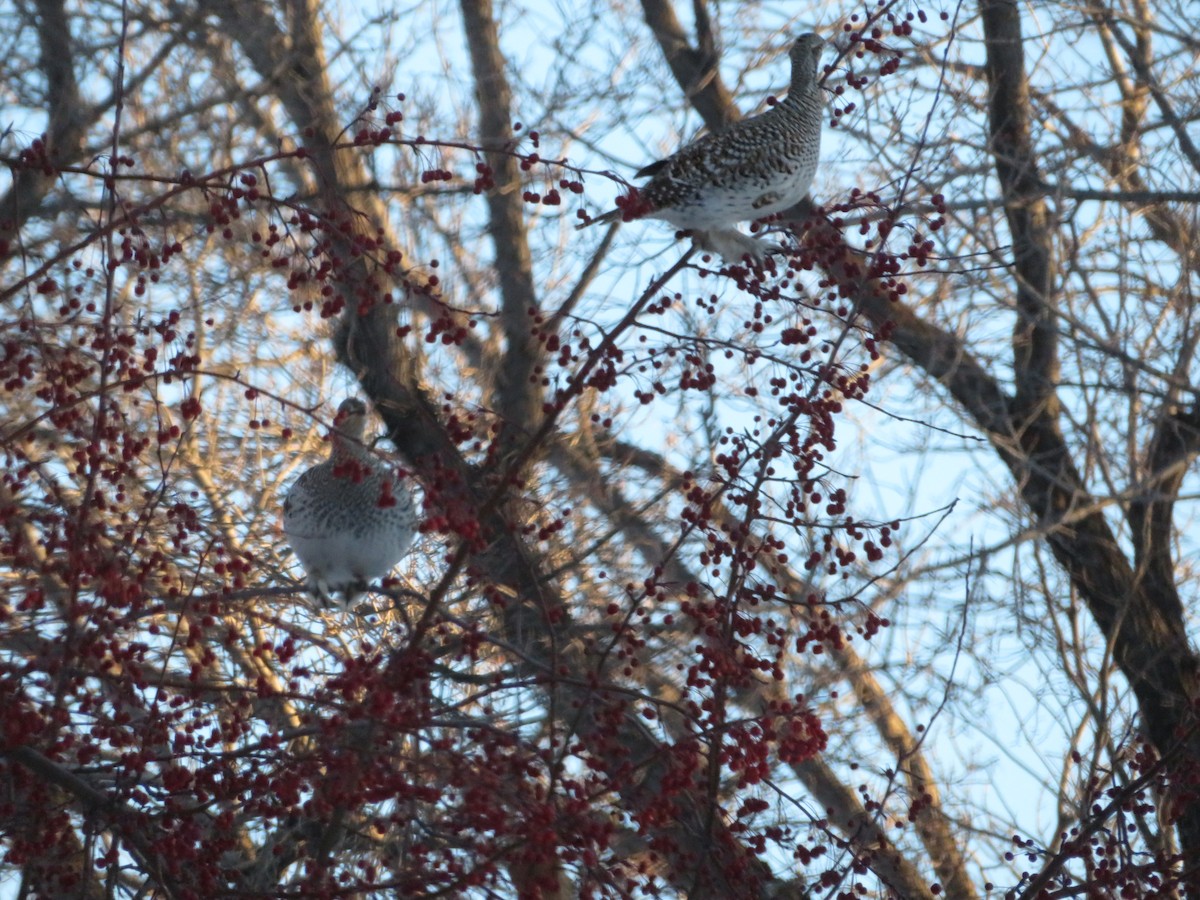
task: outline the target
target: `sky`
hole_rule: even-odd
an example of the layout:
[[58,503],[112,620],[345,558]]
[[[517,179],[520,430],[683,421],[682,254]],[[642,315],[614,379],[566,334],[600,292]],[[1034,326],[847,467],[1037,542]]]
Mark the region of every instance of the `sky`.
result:
[[[1042,670],[1013,611],[992,609],[979,597],[1005,594],[1002,584],[1014,569],[1007,544],[1021,523],[1002,521],[985,511],[1007,485],[1008,476],[991,457],[978,454],[951,411],[937,409],[946,399],[906,377],[903,364],[893,355],[869,401],[884,411],[856,404],[843,428],[843,448],[830,465],[852,472],[855,507],[881,518],[925,513],[903,531],[906,549],[932,563],[960,552],[967,534],[975,549],[991,549],[986,572],[977,560],[959,565],[959,581],[938,582],[949,594],[937,598],[901,596],[888,607],[896,628],[864,652],[901,678],[917,660],[931,687],[931,707],[937,707],[935,686],[970,696],[975,718],[915,709],[910,720],[929,723],[927,746],[951,789],[975,793],[983,806],[1003,803],[1028,835],[1045,835],[1059,814],[1044,784],[1055,782],[1073,718],[1056,715],[1044,701],[1055,674]],[[503,49],[521,72],[524,102],[517,112],[529,128],[541,122],[567,123],[575,112],[569,99],[582,83],[604,91],[620,85],[621,72],[605,70],[607,56],[581,49],[567,68],[559,65],[565,47],[602,45],[637,58],[660,52],[631,6],[628,20],[596,22],[594,32],[574,34],[560,23],[575,21],[577,10],[569,5],[535,0],[521,6],[503,5]],[[336,13],[346,34],[369,28],[380,35],[377,72],[359,71],[338,60],[348,90],[377,83],[402,86],[417,102],[443,108],[448,119],[471,119],[474,101],[469,91],[454,91],[469,70],[454,4],[431,2],[411,6],[430,30],[419,38],[390,6],[348,5]],[[609,121],[577,124],[579,139],[563,146],[572,162],[632,178],[634,171],[698,131],[700,120],[680,103],[673,83],[664,82],[657,97],[648,85],[638,85],[624,108]],[[792,36],[833,19],[825,6],[818,22],[792,18],[790,3],[720,5],[717,16],[731,34],[744,27],[750,35],[733,47],[723,71],[745,113],[755,109],[768,92],[781,95],[788,77],[783,53]],[[669,226],[657,221],[625,225],[611,259],[622,262],[601,276],[589,291],[596,299],[633,297],[679,253]],[[868,161],[854,131],[887,128],[878,109],[862,109],[841,132],[827,130],[815,193],[818,199],[837,198],[859,183]],[[981,668],[952,652],[964,617],[971,622],[996,615],[1015,624],[991,626],[990,668]],[[594,177],[583,200],[592,214],[607,208],[619,186]],[[35,133],[41,126],[28,110],[0,110],[0,126]],[[636,426],[670,433],[679,427],[665,407],[652,407]],[[331,375],[327,387],[330,408],[353,387],[348,374]],[[739,430],[750,427],[733,403],[716,411],[722,423]],[[920,100],[907,109],[913,120],[942,121]],[[690,273],[676,285],[687,296],[701,286]],[[742,80],[734,60],[755,59],[754,70]],[[738,292],[726,290],[722,299],[737,317]],[[936,468],[913,448],[936,447]],[[986,759],[987,778],[968,771]],[[596,315],[620,316],[617,302]],[[1022,586],[1013,584],[1013,603],[1020,606]],[[954,13],[956,4],[926,5]],[[598,242],[599,234],[586,234],[579,241]],[[289,328],[289,314],[283,313],[280,328]],[[564,267],[564,291],[571,284]],[[893,764],[881,759],[877,771]]]

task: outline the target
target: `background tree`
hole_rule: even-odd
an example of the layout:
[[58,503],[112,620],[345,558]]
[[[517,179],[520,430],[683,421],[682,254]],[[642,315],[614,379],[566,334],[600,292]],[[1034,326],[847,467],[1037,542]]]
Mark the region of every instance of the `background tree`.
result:
[[[672,6],[431,4],[365,10],[304,2],[76,3],[37,0],[0,6],[7,174],[0,203],[2,421],[0,659],[0,829],[9,893],[35,897],[356,895],[801,897],[1180,896],[1200,878],[1191,516],[1198,431],[1195,368],[1197,46],[1184,4],[946,4]],[[578,212],[608,209],[621,178],[704,127],[720,129],[785,82],[789,37],[816,27],[830,40],[825,161],[809,204],[770,227],[790,249],[763,272],[690,253],[660,222],[575,234]],[[398,578],[365,609],[321,614],[310,605],[276,523],[279,498],[301,468],[319,456],[337,399],[368,396],[386,430],[376,449],[421,488],[426,532]]]

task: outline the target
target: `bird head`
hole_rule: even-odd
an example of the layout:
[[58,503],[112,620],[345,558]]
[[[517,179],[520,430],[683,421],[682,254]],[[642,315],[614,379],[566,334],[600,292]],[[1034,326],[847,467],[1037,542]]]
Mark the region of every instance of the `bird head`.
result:
[[338,408],[334,423],[334,430],[335,436],[341,436],[358,443],[362,442],[366,419],[366,406],[360,399],[351,397],[342,401]]
[[819,62],[826,43],[817,34],[809,32],[798,37],[790,51],[790,57],[792,65],[792,88],[815,84],[817,76]]

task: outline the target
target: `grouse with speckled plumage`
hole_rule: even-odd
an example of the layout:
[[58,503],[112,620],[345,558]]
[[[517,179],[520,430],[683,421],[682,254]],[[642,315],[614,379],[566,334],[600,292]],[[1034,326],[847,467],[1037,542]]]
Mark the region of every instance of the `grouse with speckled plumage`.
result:
[[792,207],[805,197],[811,186],[818,162],[823,118],[823,93],[818,81],[818,66],[825,44],[817,34],[802,34],[791,47],[791,84],[786,98],[764,113],[737,122],[725,130],[702,137],[667,158],[644,167],[636,176],[651,178],[631,204],[610,211],[580,226],[644,216],[666,220],[682,230],[690,230],[697,245],[735,261],[745,255],[759,261],[770,246],[735,229],[736,222],[762,218]]
[[288,492],[283,507],[283,528],[288,541],[307,573],[310,593],[327,604],[337,594],[348,607],[368,589],[369,584],[386,577],[410,548],[418,528],[419,518],[413,494],[403,482],[362,444],[367,409],[360,399],[350,398],[340,404],[332,433],[329,458],[302,473]]

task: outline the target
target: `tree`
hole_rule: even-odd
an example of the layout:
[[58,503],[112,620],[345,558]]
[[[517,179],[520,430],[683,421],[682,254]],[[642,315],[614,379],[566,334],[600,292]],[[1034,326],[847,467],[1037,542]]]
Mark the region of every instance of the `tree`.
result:
[[[1194,372],[1197,53],[1183,5],[869,5],[830,25],[816,9],[692,6],[493,7],[487,0],[362,11],[312,3],[76,4],[39,0],[5,8],[8,178],[0,204],[3,401],[0,808],[4,871],[22,896],[978,897],[1197,896],[1200,844],[1190,522],[1199,419]],[[760,269],[704,256],[657,222],[576,233],[573,224],[626,190],[620,178],[705,127],[719,130],[784,81],[788,37],[817,26],[830,39],[826,160],[812,199],[768,226],[788,249]],[[426,532],[401,572],[356,611],[316,610],[275,524],[281,492],[318,455],[341,393],[369,397],[386,434],[375,448],[421,490]],[[984,739],[1028,770],[1018,777],[978,750]],[[1020,729],[1000,719],[1005,696]]]

